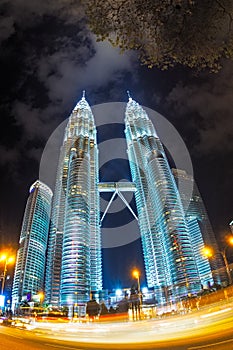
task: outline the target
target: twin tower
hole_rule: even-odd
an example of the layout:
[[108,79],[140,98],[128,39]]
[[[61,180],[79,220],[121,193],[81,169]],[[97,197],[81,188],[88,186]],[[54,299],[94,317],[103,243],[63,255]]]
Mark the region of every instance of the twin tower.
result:
[[[208,259],[202,255],[201,249],[205,246],[203,235],[195,217],[187,218],[183,208],[181,197],[162,145],[153,125],[148,116],[141,106],[130,97],[125,110],[125,132],[128,156],[132,180],[135,191],[135,197],[144,258],[144,262],[148,287],[154,288],[158,304],[162,304],[169,300],[174,302],[187,295],[197,293],[208,280],[211,284],[214,277]],[[90,297],[90,292],[98,292],[102,290],[102,273],[100,207],[99,201],[100,193],[98,151],[94,118],[90,107],[84,96],[78,103],[72,112],[67,124],[61,149],[58,165],[49,226],[46,245],[47,257],[44,261],[45,281],[45,296],[48,303],[54,305],[64,305],[69,306],[88,301]],[[18,300],[27,292],[22,290],[18,295]],[[38,248],[34,255],[34,261],[39,253]],[[17,265],[16,267],[15,279],[17,279]],[[25,241],[21,240],[21,247]],[[16,282],[14,281],[16,295]]]

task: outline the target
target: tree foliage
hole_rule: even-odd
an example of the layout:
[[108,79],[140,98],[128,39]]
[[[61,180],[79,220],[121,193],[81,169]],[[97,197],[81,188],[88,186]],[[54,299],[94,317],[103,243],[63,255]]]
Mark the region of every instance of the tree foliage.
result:
[[87,0],[85,4],[86,13],[90,28],[96,35],[98,41],[108,39],[114,46],[118,46],[122,52],[132,49],[138,51],[139,57],[142,63],[150,67],[156,66],[165,69],[178,63],[200,70],[207,69],[214,72],[219,70],[221,66],[220,63],[221,58],[233,58],[233,27],[232,23],[233,15],[233,0],[227,0],[148,0]]

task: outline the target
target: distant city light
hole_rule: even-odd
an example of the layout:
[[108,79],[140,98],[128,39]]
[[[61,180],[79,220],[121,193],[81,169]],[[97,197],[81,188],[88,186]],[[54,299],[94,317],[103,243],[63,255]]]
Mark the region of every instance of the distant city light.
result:
[[143,287],[142,289],[142,293],[145,294],[149,293],[148,292],[148,288],[147,287]]
[[117,289],[115,292],[116,296],[120,297],[121,295],[122,297],[122,290],[121,289]]
[[4,295],[0,295],[0,307],[4,307],[5,305],[5,296]]

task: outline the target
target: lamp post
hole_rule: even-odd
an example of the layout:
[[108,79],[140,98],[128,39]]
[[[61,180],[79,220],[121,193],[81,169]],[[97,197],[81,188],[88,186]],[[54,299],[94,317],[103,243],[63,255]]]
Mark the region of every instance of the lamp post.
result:
[[142,295],[140,285],[140,272],[136,269],[135,268],[132,272],[132,276],[137,279],[137,283],[138,295],[137,300],[136,300],[132,302],[132,307],[133,317],[134,319],[134,309],[136,312],[136,320],[138,316],[139,318],[141,318],[141,314],[142,300]]
[[[226,251],[229,246],[233,246],[233,236],[229,236],[227,239],[227,243],[223,249],[218,251],[222,256],[224,261],[225,267],[227,273],[229,285],[233,284],[232,283],[232,277],[230,271],[229,265],[226,254]],[[203,253],[207,258],[211,258],[214,254],[213,250],[209,247],[204,247],[203,252]]]
[[226,246],[223,251],[220,251],[221,254],[223,258],[226,270],[228,276],[229,284],[230,286],[232,283],[232,279],[229,266],[228,261],[226,255]]
[[1,289],[1,295],[3,295],[4,291],[6,276],[8,264],[10,264],[14,262],[15,260],[14,256],[11,256],[6,253],[3,253],[0,257],[0,261],[3,261],[4,262],[4,266],[2,282]]
[[132,275],[132,276],[137,279],[137,284],[139,299],[139,307],[141,307],[142,303],[142,295],[140,285],[140,273],[137,269],[133,270]]
[[138,293],[140,293],[140,275],[139,271],[135,269],[132,273],[133,277],[137,279]]
[[227,275],[228,275],[229,285],[233,284],[232,283],[232,277],[230,271],[229,265],[226,254],[226,250],[230,244],[231,247],[232,245],[233,247],[233,236],[231,236],[227,238],[228,245],[225,245],[224,249],[221,251],[220,252],[223,258],[226,269]]

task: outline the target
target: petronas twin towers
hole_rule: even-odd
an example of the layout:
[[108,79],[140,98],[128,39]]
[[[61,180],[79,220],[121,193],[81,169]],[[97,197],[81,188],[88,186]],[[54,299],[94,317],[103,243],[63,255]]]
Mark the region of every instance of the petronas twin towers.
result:
[[45,288],[47,300],[53,304],[58,304],[69,305],[89,300],[91,291],[98,291],[102,289],[101,243],[100,226],[100,216],[98,186],[98,151],[96,137],[96,129],[91,109],[84,96],[74,109],[69,119],[65,132],[63,144],[61,148],[56,181],[51,218],[51,226],[49,236]]
[[[196,293],[201,290],[203,284],[212,283],[214,277],[208,259],[201,254],[201,250],[204,246],[203,236],[193,216],[192,226],[188,223],[174,177],[169,166],[162,144],[156,133],[154,126],[141,106],[130,97],[125,110],[125,132],[128,156],[132,180],[134,186],[138,220],[141,236],[147,282],[149,287],[154,288],[157,301],[160,305],[168,301],[177,301],[181,297]],[[99,195],[100,189],[99,177],[98,150],[94,118],[90,107],[83,95],[71,114],[66,128],[57,169],[56,182],[53,198],[47,250],[47,257],[45,271],[45,291],[46,301],[50,304],[72,306],[88,301],[92,292],[102,291],[101,227]]]

